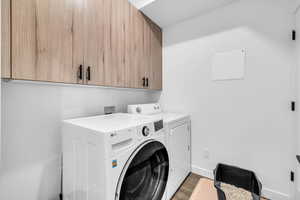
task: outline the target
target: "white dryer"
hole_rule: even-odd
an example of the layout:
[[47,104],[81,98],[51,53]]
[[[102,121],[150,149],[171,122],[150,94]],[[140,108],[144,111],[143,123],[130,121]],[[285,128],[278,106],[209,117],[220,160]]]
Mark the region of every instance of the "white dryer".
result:
[[189,115],[180,113],[163,112],[161,106],[158,104],[142,104],[138,105],[128,105],[128,113],[138,114],[136,116],[149,116],[153,118],[153,120],[158,119],[163,119],[167,135],[167,149],[169,153],[170,157],[170,173],[168,182],[167,187],[167,200],[171,199],[176,192],[184,181],[191,171],[191,121]]
[[127,114],[111,114],[113,115],[99,116],[69,120],[63,121],[63,196],[65,200],[162,200],[166,199],[166,186],[169,174],[169,156],[166,147],[166,136],[161,119],[155,120],[150,118]]

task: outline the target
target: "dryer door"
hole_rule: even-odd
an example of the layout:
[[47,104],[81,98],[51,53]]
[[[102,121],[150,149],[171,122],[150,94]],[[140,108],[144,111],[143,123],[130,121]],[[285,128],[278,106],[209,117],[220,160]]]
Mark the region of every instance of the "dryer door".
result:
[[169,171],[169,159],[167,151],[164,145],[157,141],[151,141],[145,143],[132,155],[123,171],[122,175],[119,181],[116,198],[118,200],[161,200],[165,192]]

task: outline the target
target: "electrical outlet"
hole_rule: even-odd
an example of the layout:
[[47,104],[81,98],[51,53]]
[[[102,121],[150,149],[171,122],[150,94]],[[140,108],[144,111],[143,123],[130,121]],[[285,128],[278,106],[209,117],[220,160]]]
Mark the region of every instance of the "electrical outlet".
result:
[[203,154],[205,159],[209,159],[210,157],[210,153],[208,149],[204,149],[204,154]]

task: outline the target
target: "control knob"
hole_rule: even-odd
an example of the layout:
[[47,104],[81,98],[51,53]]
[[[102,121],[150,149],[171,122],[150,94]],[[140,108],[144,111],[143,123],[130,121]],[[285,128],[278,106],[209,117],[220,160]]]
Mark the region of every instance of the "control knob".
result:
[[136,112],[140,114],[142,111],[141,107],[136,107]]
[[144,126],[142,130],[143,137],[144,135],[145,137],[149,136],[150,132],[150,131],[149,127],[145,126]]

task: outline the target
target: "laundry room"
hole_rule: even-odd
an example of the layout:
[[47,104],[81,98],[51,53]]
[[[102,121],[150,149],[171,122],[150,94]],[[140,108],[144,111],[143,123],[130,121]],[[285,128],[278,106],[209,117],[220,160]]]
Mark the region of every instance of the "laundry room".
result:
[[1,59],[0,182],[0,200],[226,200],[300,200],[300,116],[298,110],[300,91],[300,0],[70,0],[1,0]]

